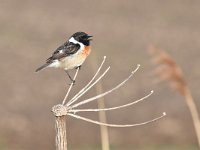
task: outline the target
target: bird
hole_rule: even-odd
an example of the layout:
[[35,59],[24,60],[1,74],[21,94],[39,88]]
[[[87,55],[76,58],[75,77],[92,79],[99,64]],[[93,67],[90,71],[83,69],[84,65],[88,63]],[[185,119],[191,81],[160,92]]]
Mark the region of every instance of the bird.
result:
[[82,32],[77,32],[70,36],[69,38],[66,42],[57,48],[52,54],[46,61],[43,65],[36,69],[35,72],[38,72],[46,68],[52,67],[55,68],[59,68],[64,69],[67,74],[69,78],[72,82],[73,83],[75,82],[70,75],[68,71],[68,70],[80,68],[91,51],[91,47],[90,42],[91,41],[93,36],[86,34],[88,33]]

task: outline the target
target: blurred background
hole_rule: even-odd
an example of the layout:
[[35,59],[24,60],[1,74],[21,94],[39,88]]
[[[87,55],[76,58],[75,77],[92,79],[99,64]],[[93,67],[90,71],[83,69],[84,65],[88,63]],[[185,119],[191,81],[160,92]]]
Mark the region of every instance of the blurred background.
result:
[[[80,0],[76,1],[58,0],[60,1],[50,0],[35,1],[33,0],[0,0],[0,57],[1,61],[0,68],[1,72],[0,79],[0,150],[34,150],[55,149],[55,142],[54,117],[51,112],[52,106],[61,102],[65,94],[70,81],[64,71],[59,69],[48,69],[38,74],[34,73],[35,69],[41,65],[59,45],[66,41],[71,34],[78,31],[83,31],[93,35],[92,47],[93,47],[91,54],[82,67],[70,96],[72,96],[87,83],[95,72],[94,64],[100,64],[104,55],[108,56],[104,67],[111,65],[111,69],[102,81],[103,91],[108,90],[128,76],[131,70],[135,68],[138,63],[141,64],[141,68],[129,82],[125,86],[105,97],[107,107],[115,106],[136,100],[146,95],[152,90],[156,91],[149,99],[134,106],[110,112],[107,113],[108,122],[122,124],[139,123],[161,115],[164,110],[168,115],[164,118],[156,122],[144,126],[129,128],[109,128],[109,136],[111,147],[116,150],[137,149],[141,150],[158,149],[197,149],[197,142],[195,133],[190,114],[182,96],[177,92],[173,90],[164,82],[155,82],[156,78],[153,74],[154,68],[150,60],[151,59],[147,52],[149,45],[153,45],[165,49],[174,59],[182,69],[186,80],[191,90],[198,108],[200,108],[199,96],[200,74],[199,66],[200,48],[200,8],[199,10],[200,1],[182,0],[170,0],[166,1],[154,0],[150,1],[130,0],[116,1],[112,0],[108,1],[102,1]],[[101,145],[99,126],[69,117],[67,119],[67,128],[68,144],[71,149],[100,149]],[[98,121],[98,113],[79,113],[81,115]],[[96,93],[95,88],[86,93],[82,99],[94,96]],[[84,106],[84,108],[97,108],[97,103],[93,102]],[[75,73],[71,70],[71,74]]]

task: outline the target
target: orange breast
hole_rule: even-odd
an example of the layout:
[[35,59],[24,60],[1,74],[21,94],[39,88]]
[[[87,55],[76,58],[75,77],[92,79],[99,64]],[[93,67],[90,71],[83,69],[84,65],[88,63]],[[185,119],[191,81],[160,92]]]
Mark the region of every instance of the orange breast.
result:
[[91,46],[86,46],[84,52],[83,53],[87,56],[90,54],[91,50]]

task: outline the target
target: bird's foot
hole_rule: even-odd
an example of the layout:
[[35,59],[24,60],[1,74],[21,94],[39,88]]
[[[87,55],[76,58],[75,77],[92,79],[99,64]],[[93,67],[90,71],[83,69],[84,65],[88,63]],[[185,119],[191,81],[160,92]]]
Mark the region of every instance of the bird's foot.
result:
[[71,80],[71,84],[70,82],[69,85],[75,85],[75,80]]
[[83,66],[79,66],[74,69],[78,69],[81,70],[81,67]]

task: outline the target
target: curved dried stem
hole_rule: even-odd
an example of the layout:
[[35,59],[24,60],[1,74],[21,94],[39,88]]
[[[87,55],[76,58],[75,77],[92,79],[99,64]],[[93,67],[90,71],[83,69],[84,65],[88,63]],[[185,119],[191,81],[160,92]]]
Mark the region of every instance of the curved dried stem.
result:
[[88,103],[104,96],[114,91],[115,90],[116,90],[122,86],[133,76],[136,71],[137,73],[138,68],[139,70],[140,65],[138,64],[136,69],[133,71],[131,73],[126,79],[116,86],[110,90],[108,91],[93,97],[82,101],[76,104],[75,104],[69,108],[75,108],[84,104]]
[[75,102],[77,97],[86,90],[86,89],[94,80],[100,71],[106,59],[106,56],[104,56],[103,60],[97,71],[93,77],[84,88],[79,91],[69,102],[67,102],[66,106],[68,106]]
[[[66,94],[64,99],[63,100],[62,105],[64,105],[68,97],[71,90],[73,86],[73,83],[71,83],[69,88]],[[80,68],[78,67],[76,70],[76,72],[73,79],[75,81],[76,78],[78,74],[78,72]]]
[[[135,73],[139,69],[140,65],[137,65],[137,68],[133,71],[131,73],[127,78],[113,88],[103,93],[90,98],[82,101],[78,103],[74,104],[73,103],[77,102],[77,100],[89,90],[105,76],[108,71],[109,71],[110,67],[108,67],[96,80],[96,78],[100,71],[105,61],[106,57],[104,55],[104,58],[102,62],[97,71],[93,77],[88,83],[88,84],[79,91],[70,101],[65,104],[73,85],[74,84],[71,84],[62,102],[62,104],[56,105],[56,106],[52,108],[52,110],[56,118],[56,129],[60,131],[58,132],[57,133],[57,149],[61,150],[62,149],[67,149],[67,145],[65,144],[64,145],[65,148],[63,148],[63,143],[67,143],[66,142],[66,136],[65,116],[68,115],[81,120],[100,125],[112,127],[132,127],[144,125],[158,120],[162,118],[167,114],[165,112],[164,114],[160,116],[151,120],[145,122],[133,124],[127,124],[123,125],[119,124],[110,124],[97,121],[74,114],[77,112],[84,112],[82,111],[88,112],[103,111],[114,110],[130,106],[135,104],[146,99],[147,98],[154,92],[152,90],[150,94],[149,94],[140,99],[137,100],[133,102],[122,105],[115,107],[96,109],[73,109],[75,108],[82,105],[90,102],[105,96],[106,95],[116,90],[125,84]],[[75,80],[78,74],[79,70],[79,68],[78,68],[74,76],[73,80]]]
[[160,116],[151,120],[145,122],[134,124],[124,124],[126,125],[112,124],[104,123],[97,121],[93,120],[83,117],[73,114],[69,113],[68,115],[78,119],[86,121],[92,123],[96,124],[101,125],[112,127],[134,127],[144,125],[158,120],[164,117],[165,115],[166,117],[166,113],[164,111],[163,114]]
[[[80,94],[73,100],[73,104],[75,102],[84,94],[90,89],[100,80],[101,80],[101,77],[102,79],[109,70],[110,69],[110,65],[99,78],[88,87]],[[70,106],[69,103],[68,106]],[[72,102],[71,103],[72,105]]]
[[81,112],[90,112],[105,111],[114,110],[130,106],[138,103],[139,102],[140,102],[146,99],[151,95],[153,94],[153,92],[152,90],[149,94],[133,102],[118,106],[114,107],[107,108],[101,109],[72,109],[68,111],[74,113]]
[[192,117],[193,122],[196,133],[199,146],[200,148],[200,123],[198,111],[195,103],[190,91],[188,87],[186,87],[185,92],[186,90],[185,95],[185,99],[187,104]]

